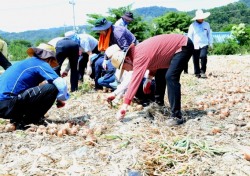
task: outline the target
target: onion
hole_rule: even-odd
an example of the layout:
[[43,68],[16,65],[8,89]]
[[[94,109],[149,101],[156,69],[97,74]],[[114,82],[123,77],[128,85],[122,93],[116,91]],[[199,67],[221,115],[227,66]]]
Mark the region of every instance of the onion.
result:
[[15,131],[16,128],[14,124],[7,124],[5,127],[4,131],[6,132],[10,132]]
[[63,136],[63,132],[61,128],[59,131],[58,129],[57,135],[58,137],[62,137]]
[[47,134],[53,135],[57,134],[57,129],[51,128],[50,129],[49,128],[47,132],[49,133]]
[[142,105],[138,105],[134,108],[138,111],[140,111],[144,108],[143,107]]
[[212,135],[213,134],[221,133],[221,129],[218,127],[214,127],[212,131]]
[[248,151],[244,153],[244,159],[247,159],[245,160],[250,161],[250,151]]
[[226,109],[221,109],[221,114],[225,116],[226,117],[228,117],[230,113],[228,108],[224,108]]

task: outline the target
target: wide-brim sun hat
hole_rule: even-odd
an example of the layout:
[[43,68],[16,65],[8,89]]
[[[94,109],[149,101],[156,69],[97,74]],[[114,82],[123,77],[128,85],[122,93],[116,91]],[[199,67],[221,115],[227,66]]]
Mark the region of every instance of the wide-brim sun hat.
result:
[[205,13],[200,9],[196,11],[195,16],[192,20],[196,20],[208,18],[206,17],[210,16],[210,12],[205,12]]
[[127,21],[129,21],[129,22],[133,20],[134,18],[133,17],[133,13],[131,12],[127,12],[121,17]]
[[53,58],[56,59],[55,52],[55,47],[49,44],[44,43],[40,43],[39,46],[35,47],[31,47],[27,49],[27,53],[30,57],[35,56],[39,57],[40,59],[44,59],[44,60],[49,58]]
[[51,59],[50,63],[52,67],[58,66],[58,63],[56,57],[55,51],[56,51],[54,46],[53,46],[49,44],[44,43],[40,43],[39,46],[35,47],[31,47],[27,49],[27,54],[31,57],[33,57],[34,56],[39,58],[43,60],[50,59]]
[[93,28],[91,29],[95,31],[100,31],[107,30],[112,24],[113,23],[109,21],[105,18],[101,18],[96,20]]
[[[134,46],[132,43],[127,50],[125,52],[120,49],[118,45],[114,44],[116,45],[111,45],[105,52],[106,55],[108,54],[111,61],[111,63],[115,68],[120,70],[120,74],[117,77],[118,81],[120,80],[124,71],[123,68],[123,66],[127,53],[132,46]],[[107,54],[106,53],[107,51]]]

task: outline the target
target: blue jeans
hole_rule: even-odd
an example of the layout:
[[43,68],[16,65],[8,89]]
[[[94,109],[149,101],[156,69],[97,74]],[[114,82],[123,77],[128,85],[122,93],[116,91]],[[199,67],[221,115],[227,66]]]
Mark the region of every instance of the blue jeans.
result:
[[101,86],[109,88],[113,90],[115,89],[115,88],[109,85],[111,83],[115,81],[115,75],[113,74],[111,75],[107,77],[107,75],[105,78],[105,75],[102,77],[98,79],[98,84]]

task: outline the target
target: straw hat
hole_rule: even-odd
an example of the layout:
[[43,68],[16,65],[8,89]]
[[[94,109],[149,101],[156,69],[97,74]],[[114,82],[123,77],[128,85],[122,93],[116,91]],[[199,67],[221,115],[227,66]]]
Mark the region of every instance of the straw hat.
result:
[[120,74],[117,79],[120,80],[120,79],[122,75],[124,70],[122,69],[123,67],[124,61],[128,51],[129,51],[129,50],[133,45],[132,43],[127,50],[125,52],[121,50],[119,46],[116,44],[114,45],[112,45],[106,49],[105,53],[107,56],[107,57],[111,59],[111,62],[113,66],[117,69],[121,69]]
[[192,20],[204,19],[208,17],[209,15],[210,17],[210,12],[208,12],[202,13],[204,12],[200,9],[196,11],[195,16]]

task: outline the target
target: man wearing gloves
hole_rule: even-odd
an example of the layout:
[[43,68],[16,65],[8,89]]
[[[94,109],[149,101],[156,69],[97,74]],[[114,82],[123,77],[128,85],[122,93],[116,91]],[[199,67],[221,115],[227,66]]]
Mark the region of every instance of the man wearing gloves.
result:
[[[213,44],[212,29],[211,31],[209,23],[204,21],[204,19],[208,17],[210,14],[210,12],[203,13],[203,11],[201,10],[196,10],[196,16],[191,20],[195,20],[189,27],[188,33],[188,37],[193,41],[194,45],[193,61],[194,69],[194,73],[196,77],[200,78],[207,78],[206,74],[207,62],[208,47],[212,48]],[[201,59],[201,64],[200,62]]]
[[[92,36],[88,34],[77,34],[73,31],[69,31],[65,33],[65,37],[67,37],[73,40],[75,40],[75,38],[78,38],[79,40],[79,55],[78,64],[77,68],[79,77],[78,79],[83,82],[83,79],[86,66],[87,68],[87,74],[90,75],[93,73],[94,76],[94,71],[92,68],[92,64],[93,64],[90,59],[90,56],[93,54],[97,54],[101,53],[98,50],[98,40],[96,39]],[[70,65],[68,62],[68,65],[64,71],[63,70],[62,77],[63,77],[67,76],[70,69]]]
[[[194,47],[192,41],[186,36],[178,34],[164,34],[162,35],[154,36],[142,42],[135,46],[131,45],[125,54],[122,50],[116,51],[112,53],[107,50],[108,56],[111,60],[112,64],[117,68],[126,70],[128,71],[133,70],[133,74],[123,101],[123,103],[116,115],[117,119],[121,120],[125,117],[126,111],[133,98],[134,97],[144,75],[147,69],[149,70],[149,74],[147,79],[144,83],[143,89],[144,93],[150,93],[149,89],[151,85],[151,80],[155,75],[156,85],[156,94],[163,96],[165,95],[165,90],[160,87],[167,87],[168,93],[168,98],[170,106],[171,111],[171,115],[167,122],[167,126],[172,126],[182,124],[184,121],[181,111],[181,93],[180,76],[185,66],[188,62],[190,58],[193,53]],[[156,74],[158,69],[163,69],[168,68],[166,74]]]
[[78,72],[77,68],[78,64],[79,52],[80,41],[79,37],[74,34],[75,33],[71,33],[67,35],[69,36],[64,35],[66,36],[62,38],[60,37],[53,39],[50,41],[48,43],[56,48],[56,57],[58,64],[54,69],[56,73],[60,76],[62,76],[61,71],[62,66],[66,58],[68,58],[70,66],[71,71],[70,78],[70,88],[71,92],[77,91],[78,89]]
[[59,77],[52,67],[56,67],[58,64],[55,55],[55,51],[53,46],[43,43],[41,43],[38,47],[34,47],[28,48],[27,52],[30,57],[26,59],[15,64],[6,70],[0,77],[0,117],[7,119],[11,119],[9,120],[16,125],[16,128],[24,128],[26,125],[31,123],[38,124],[42,123],[45,117],[44,116],[54,103],[57,99],[57,108],[64,106],[64,101],[69,98],[66,82],[63,78]]

